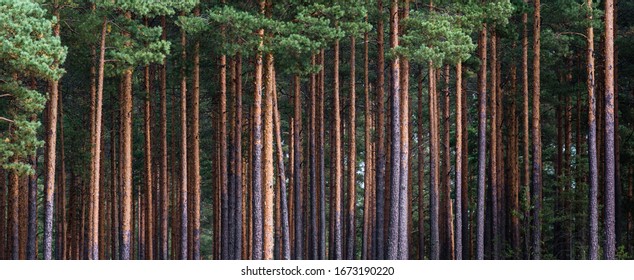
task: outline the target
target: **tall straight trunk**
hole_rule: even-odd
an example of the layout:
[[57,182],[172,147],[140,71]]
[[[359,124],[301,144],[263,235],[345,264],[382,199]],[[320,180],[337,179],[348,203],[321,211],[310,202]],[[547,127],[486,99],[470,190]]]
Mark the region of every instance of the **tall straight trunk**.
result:
[[541,216],[542,184],[542,156],[541,145],[540,94],[540,46],[541,42],[540,37],[541,27],[540,0],[534,0],[533,51],[533,93],[532,132],[533,136],[532,143],[533,152],[532,177],[532,188],[531,192],[533,205],[532,210],[533,221],[532,234],[533,259],[541,259]]
[[504,116],[503,103],[503,92],[501,86],[502,79],[501,76],[501,57],[502,44],[500,38],[496,34],[496,43],[499,47],[496,52],[496,63],[492,65],[492,70],[497,74],[495,74],[497,82],[494,84],[496,91],[496,98],[495,103],[497,114],[497,118],[495,119],[497,144],[496,149],[497,161],[496,159],[497,176],[498,176],[496,181],[497,187],[496,189],[498,202],[497,201],[498,221],[498,231],[497,235],[498,249],[496,253],[499,256],[503,247],[505,246],[506,238],[506,211],[504,211],[506,203],[504,178],[505,180],[504,156],[503,125],[502,121]]
[[146,225],[145,229],[146,243],[146,248],[145,257],[148,259],[152,259],[153,255],[153,236],[154,236],[152,224],[153,224],[153,198],[152,193],[153,183],[152,162],[151,121],[152,123],[151,114],[151,92],[150,71],[149,66],[145,66],[144,72],[145,88],[146,94],[144,102],[144,115],[145,165],[145,183]]
[[333,259],[340,260],[342,259],[342,240],[342,216],[341,203],[343,179],[342,166],[341,127],[339,87],[339,59],[340,55],[339,40],[336,40],[334,48],[333,87],[333,100],[334,106],[333,110],[334,116],[334,158],[334,180],[333,184],[334,188],[334,239],[333,237],[334,245]]
[[[249,189],[247,185],[247,180],[243,180],[241,186],[240,184],[242,196],[241,206],[242,210],[241,221],[241,255],[240,259],[245,260],[249,259],[249,239],[250,233],[249,229],[250,223],[249,216],[250,210],[249,205],[250,198]],[[241,174],[241,178],[248,179],[247,171],[248,167],[247,169],[243,169],[243,173]],[[248,162],[246,158],[242,158],[240,165],[244,166],[248,166]]]
[[[212,139],[214,144],[213,155],[213,159],[214,159],[212,167],[213,169],[212,174],[214,178],[213,183],[213,200],[212,204],[213,212],[213,233],[212,231],[213,239],[213,260],[221,260],[221,232],[221,219],[220,192],[220,179],[219,156],[220,152],[219,145],[219,128],[213,131]],[[211,123],[219,126],[217,114],[211,113]]]
[[455,226],[455,260],[461,260],[462,258],[462,213],[462,184],[463,168],[462,164],[463,150],[463,124],[462,120],[463,116],[462,81],[462,62],[458,62],[456,66],[456,152],[455,159],[456,157],[455,167],[456,165],[455,180],[456,184],[455,189],[455,203],[456,207]]
[[[589,168],[589,231],[589,259],[595,260],[598,259],[599,247],[599,238],[598,233],[599,229],[598,218],[598,171],[596,134],[597,134],[596,106],[595,83],[595,74],[594,41],[594,31],[593,26],[589,24],[587,30],[587,35],[586,66],[587,74],[586,81],[588,93],[588,146]],[[587,19],[591,22],[593,18],[592,7],[592,0],[586,0],[589,8]]]
[[[160,67],[160,82],[159,86],[160,96],[160,131],[159,135],[160,141],[160,147],[161,159],[159,165],[160,171],[159,175],[160,193],[160,232],[159,236],[160,244],[160,255],[163,260],[169,259],[168,252],[168,212],[169,202],[168,189],[169,185],[168,164],[167,127],[167,60],[164,58],[163,63]],[[165,16],[161,16],[162,35],[162,39],[166,40],[167,36]]]
[[[262,182],[262,95],[262,86],[263,70],[262,53],[257,51],[255,62],[254,92],[253,119],[253,155],[252,159],[253,203],[253,254],[252,259],[257,260],[262,259]],[[264,13],[266,0],[259,0],[260,13]],[[259,29],[258,34],[261,46],[263,45],[264,29]]]
[[235,176],[234,180],[235,188],[236,220],[236,240],[234,249],[235,253],[235,259],[239,259],[242,258],[243,237],[244,229],[242,229],[244,208],[242,204],[243,198],[242,159],[242,67],[241,54],[236,54],[236,72],[235,83],[236,87],[235,94],[236,94],[234,103],[235,109],[235,119],[234,152],[235,164],[233,167],[235,171]]
[[[66,236],[66,193],[65,181],[66,177],[65,170],[65,157],[63,125],[63,107],[62,96],[58,96],[58,118],[60,123],[59,128],[60,131],[58,135],[60,144],[58,150],[60,155],[59,160],[59,174],[57,182],[54,210],[56,232],[55,239],[55,245],[54,258],[58,260],[65,260],[66,258],[67,247]],[[4,243],[2,240],[4,233],[0,235],[0,250],[4,249]],[[0,205],[0,219],[4,217],[4,208]],[[0,184],[4,184],[4,178],[0,173]],[[4,188],[0,187],[0,197],[4,194],[3,192]],[[6,231],[6,230],[0,223],[0,230]],[[4,199],[0,198],[0,203],[4,203]],[[0,259],[3,259],[1,255],[0,254]]]
[[614,51],[614,23],[615,19],[614,8],[614,0],[605,0],[605,45],[604,49],[605,55],[605,144],[605,192],[604,196],[605,204],[605,233],[604,258],[610,260],[615,258],[616,245],[615,230],[615,138],[615,114],[614,110],[615,106],[615,95],[614,74],[615,70]]
[[[192,184],[191,188],[193,193],[193,200],[192,205],[193,215],[192,219],[193,221],[192,238],[193,240],[192,257],[195,261],[200,259],[200,254],[201,208],[201,191],[200,184],[201,180],[200,171],[200,134],[199,125],[200,91],[200,56],[199,52],[200,48],[200,41],[195,41],[193,52],[193,65],[192,82],[193,86],[192,95],[192,124],[191,132],[193,137],[191,151],[192,151],[193,173],[189,175],[192,179]],[[194,8],[194,16],[199,16],[200,12],[199,7]],[[148,242],[152,242],[151,237],[148,237]],[[151,250],[147,253],[152,254]],[[151,224],[151,219],[148,220]]]
[[274,186],[273,161],[273,91],[275,80],[273,69],[273,55],[269,52],[266,56],[266,88],[264,102],[264,125],[263,129],[264,133],[263,137],[264,143],[263,157],[264,169],[263,179],[264,187],[264,204],[263,251],[263,259],[268,260],[273,259],[274,239],[273,229],[274,225],[273,214],[273,190]]
[[320,211],[319,224],[319,255],[321,260],[326,260],[326,196],[325,191],[326,187],[325,164],[325,124],[324,120],[325,94],[325,51],[322,49],[319,56],[321,68],[319,75],[319,105],[317,112],[318,112],[319,134],[318,143],[319,150],[318,154],[319,178],[319,207]]
[[[123,74],[123,89],[121,103],[121,160],[120,171],[122,182],[121,186],[123,194],[122,201],[123,216],[121,220],[122,241],[121,244],[121,260],[129,260],[131,257],[131,252],[132,236],[131,231],[133,230],[132,221],[132,74],[133,68],[127,68]],[[124,16],[128,19],[132,17],[131,13],[127,12]],[[99,170],[97,167],[95,170]]]
[[[522,111],[523,121],[523,171],[524,175],[522,184],[523,188],[525,201],[523,207],[523,213],[524,221],[523,225],[524,229],[525,257],[530,258],[530,214],[529,212],[531,203],[530,190],[530,167],[529,160],[530,156],[529,151],[529,91],[528,68],[528,17],[527,13],[522,13],[522,20],[523,29],[522,38],[522,85],[523,107]],[[526,4],[528,0],[524,0]]]
[[295,204],[294,175],[294,160],[295,162],[294,153],[294,126],[292,125],[294,122],[292,114],[288,122],[289,126],[289,142],[288,146],[289,154],[288,152],[289,161],[288,159],[289,173],[289,219],[291,246],[291,258],[295,258],[295,222]]
[[293,76],[293,92],[294,96],[293,100],[294,108],[293,129],[294,136],[292,145],[295,146],[293,150],[294,154],[293,180],[294,186],[294,204],[295,248],[295,259],[302,259],[303,251],[303,244],[304,240],[303,235],[303,220],[302,216],[303,210],[302,195],[302,181],[301,176],[302,172],[301,165],[301,140],[300,136],[301,126],[301,101],[300,78],[298,73]]
[[100,45],[100,54],[98,63],[97,84],[95,95],[94,113],[90,116],[95,118],[90,122],[93,126],[91,129],[92,134],[91,159],[91,166],[90,171],[91,181],[90,218],[91,222],[89,226],[90,232],[89,249],[89,259],[98,259],[99,251],[99,190],[100,186],[101,146],[102,101],[103,97],[104,68],[105,60],[105,44],[107,33],[107,19],[104,17],[101,34]]
[[481,67],[478,76],[479,98],[479,103],[478,118],[479,122],[478,133],[478,180],[477,203],[477,215],[476,258],[483,261],[484,255],[485,206],[486,154],[486,107],[487,73],[486,69],[487,63],[487,31],[486,23],[480,31],[479,40],[479,57],[481,61]]
[[[309,250],[311,259],[315,260],[319,258],[318,239],[319,234],[318,225],[318,217],[317,213],[318,209],[317,204],[317,194],[318,190],[317,179],[317,175],[316,130],[316,106],[317,78],[315,73],[311,73],[310,78],[310,102],[309,106],[310,110],[309,123],[309,160],[308,162],[309,166],[310,208],[310,231],[308,232],[310,235],[311,245]],[[311,66],[316,66],[316,57],[313,53],[311,57]]]
[[171,177],[171,193],[170,198],[171,202],[171,225],[170,236],[172,241],[171,244],[171,259],[178,259],[180,254],[179,249],[180,239],[179,235],[180,231],[179,227],[180,225],[180,200],[179,169],[179,159],[177,155],[177,139],[179,136],[176,130],[178,122],[177,115],[180,111],[178,101],[177,103],[176,83],[174,83],[172,87],[171,106],[172,106],[171,119],[171,133],[170,146],[174,147],[176,148],[170,149],[170,160],[171,164],[170,169]]
[[429,88],[429,92],[430,142],[430,224],[431,252],[430,259],[435,260],[440,258],[439,214],[440,207],[439,204],[439,183],[440,179],[439,164],[439,156],[438,123],[438,111],[437,104],[438,98],[436,88],[436,70],[433,63],[429,61]]
[[231,256],[230,239],[229,230],[231,226],[231,222],[229,216],[230,209],[229,208],[228,177],[227,175],[229,171],[228,169],[227,126],[227,88],[226,84],[227,70],[227,62],[226,55],[220,55],[220,97],[219,104],[220,124],[219,128],[220,136],[220,174],[218,174],[220,178],[221,206],[221,234],[220,239],[222,260],[228,260]]
[[[98,237],[97,235],[99,249],[98,258],[102,260],[106,258],[107,239],[106,228],[107,219],[106,216],[108,210],[107,197],[107,190],[105,187],[106,178],[105,174],[106,170],[105,166],[106,161],[105,156],[100,156],[100,178],[104,178],[102,181],[103,186],[100,189],[99,195],[101,199],[99,201],[99,208],[98,215],[99,219],[98,224]],[[105,147],[104,142],[100,146],[100,154],[105,155]],[[101,139],[100,142],[103,142]]]
[[[235,152],[235,147],[233,141],[235,134],[235,104],[230,104],[227,109],[228,110],[227,114],[229,118],[228,141],[227,159],[228,163],[227,178],[228,199],[229,211],[229,236],[227,237],[229,240],[229,259],[236,259],[237,250],[235,250],[236,234],[236,230],[238,226],[235,222],[237,214],[236,210],[235,197],[236,188],[235,183],[235,170],[234,168],[236,163]],[[236,86],[235,82],[236,72],[236,60],[234,56],[229,59],[229,67],[230,77],[227,78],[230,80],[230,94],[233,98],[236,94]]]
[[19,252],[18,252],[20,260],[26,260],[27,239],[28,219],[28,178],[25,174],[21,174],[18,179],[19,183],[19,196],[18,205],[19,209],[26,209],[23,211],[19,211],[19,234],[18,238],[19,246]]
[[[390,68],[391,74],[391,83],[390,87],[391,101],[391,130],[390,167],[390,207],[387,256],[388,259],[398,259],[399,230],[400,194],[401,184],[400,186],[401,151],[401,120],[400,116],[401,112],[400,95],[400,57],[395,56],[391,62]],[[398,24],[399,20],[398,13],[398,0],[392,0],[390,11],[390,46],[393,50],[399,46],[398,36]]]
[[[286,181],[285,168],[284,164],[281,134],[281,123],[280,114],[277,101],[277,94],[276,85],[273,83],[272,99],[273,97],[273,118],[274,124],[275,142],[277,154],[278,177],[280,185],[280,204],[282,235],[282,259],[289,260],[291,255],[290,244],[289,214]],[[275,78],[275,73],[273,68],[273,75]]]
[[[136,222],[138,223],[135,229],[136,234],[137,238],[137,248],[136,252],[137,260],[144,260],[146,257],[146,250],[147,246],[146,239],[146,214],[147,204],[145,200],[145,196],[144,189],[138,186],[137,191],[136,204],[135,208],[136,212]],[[133,225],[136,223],[133,221]]]
[[128,260],[131,258],[131,247],[132,237],[131,233],[132,227],[132,81],[132,68],[129,68],[124,71],[123,84],[123,98],[121,101],[121,122],[122,126],[121,143],[122,144],[121,151],[122,158],[120,167],[121,171],[122,185],[122,209],[123,213],[122,222],[122,228],[121,259]]
[[355,243],[356,239],[355,216],[356,192],[356,110],[356,66],[355,68],[356,59],[355,55],[356,51],[356,41],[353,34],[350,38],[350,96],[349,125],[350,129],[349,136],[350,141],[348,151],[349,152],[348,159],[349,166],[348,169],[348,200],[347,227],[346,254],[347,258],[351,260],[355,258]]
[[7,177],[4,169],[0,167],[0,260],[4,260],[8,259],[8,255],[7,240],[7,225],[8,217],[6,216],[7,210]]
[[[400,160],[399,189],[399,205],[398,248],[398,259],[404,260],[409,258],[409,235],[411,231],[410,224],[410,209],[411,202],[410,198],[409,169],[409,81],[409,71],[410,67],[409,62],[406,58],[400,58],[400,67],[402,72],[397,83],[400,83],[400,110],[400,128],[401,132],[400,143],[401,147],[400,152]],[[402,18],[397,20],[397,22],[402,19],[407,19],[409,15],[410,0],[404,0]],[[401,24],[401,32],[404,33],[404,26]]]
[[444,250],[447,259],[454,259],[455,247],[453,217],[453,205],[451,202],[451,158],[450,135],[450,129],[451,125],[450,118],[450,66],[446,63],[444,70],[445,87],[443,92],[444,96],[444,100],[443,119],[444,123],[443,128],[443,146],[444,150],[443,155],[443,171],[442,176],[445,183],[441,186],[444,188],[443,195],[445,219],[443,221],[446,234],[446,247]]
[[[120,211],[119,194],[119,187],[120,185],[119,174],[117,166],[117,156],[119,152],[117,148],[119,146],[115,143],[119,143],[115,139],[117,135],[117,131],[115,127],[118,122],[115,106],[115,94],[111,93],[110,97],[111,109],[110,144],[110,151],[111,191],[111,202],[113,210],[110,217],[112,226],[111,227],[111,249],[113,256],[110,258],[118,260],[119,259],[120,231],[120,222],[119,215]],[[73,208],[73,203],[69,202],[71,207],[69,210]],[[63,133],[63,126],[61,126],[60,133]],[[69,220],[72,220],[70,213],[69,215]],[[62,119],[61,114],[59,119]],[[71,192],[71,198],[73,197]]]
[[[53,80],[49,82],[50,89],[49,100],[47,108],[47,117],[45,151],[45,183],[44,190],[45,194],[44,223],[44,228],[43,251],[45,260],[50,260],[52,256],[53,215],[53,205],[55,189],[56,153],[57,129],[57,118],[59,91],[59,84],[57,80]],[[53,34],[56,38],[60,36],[60,26],[57,22],[53,27]],[[59,20],[59,4],[55,0],[53,13]],[[1,227],[0,230],[5,231]],[[5,178],[0,178],[1,181]]]
[[[469,190],[468,186],[469,180],[468,155],[469,151],[468,146],[468,127],[469,123],[468,118],[468,112],[469,114],[467,99],[467,94],[462,94],[462,109],[463,115],[461,120],[462,124],[462,143],[463,147],[462,160],[462,175],[460,179],[462,182],[462,186],[461,190],[462,196],[461,205],[462,203],[462,219],[463,251],[463,258],[467,259],[471,259],[473,255],[472,233],[473,229],[471,218],[474,216],[473,211],[469,211],[469,206],[471,202],[469,195]],[[466,79],[462,79],[461,89],[466,89],[467,87]]]
[[180,220],[179,245],[179,259],[183,260],[187,259],[188,253],[188,169],[188,162],[187,153],[188,149],[187,140],[187,87],[186,62],[187,58],[186,47],[186,34],[185,30],[181,30],[181,45],[182,49],[181,54],[181,64],[180,75],[181,79],[180,84],[180,124],[181,128],[180,139],[181,143],[180,176],[181,176],[179,184],[179,216]]
[[[363,231],[362,244],[361,259],[366,260],[371,258],[371,254],[368,249],[372,238],[372,234],[370,225],[371,209],[371,198],[373,190],[373,168],[372,153],[371,128],[372,124],[371,107],[371,103],[369,93],[369,48],[368,33],[364,32],[364,88],[365,108],[364,112],[365,122],[365,132],[364,136],[365,142],[365,162],[364,185]],[[365,20],[367,23],[367,15]]]
[[418,76],[418,112],[417,116],[418,134],[417,140],[418,152],[418,213],[419,217],[418,224],[419,236],[418,240],[419,244],[418,249],[418,255],[421,260],[425,259],[425,218],[424,187],[424,178],[425,170],[424,166],[423,125],[422,121],[423,113],[423,73],[422,66]]
[[491,196],[491,209],[492,245],[492,259],[497,260],[499,255],[500,232],[499,228],[500,226],[498,212],[499,214],[498,183],[498,169],[497,160],[499,159],[498,154],[498,143],[497,130],[500,129],[497,125],[498,114],[497,97],[498,93],[497,88],[498,81],[497,72],[495,70],[497,63],[497,36],[494,30],[492,31],[491,38],[491,102],[490,106],[491,118],[490,164]]
[[9,203],[8,208],[10,216],[9,231],[9,242],[8,246],[11,253],[11,260],[19,260],[19,224],[20,226],[19,217],[19,177],[16,171],[10,171],[8,180],[9,184]]
[[[377,50],[378,54],[376,67],[377,73],[377,80],[376,82],[377,94],[376,98],[378,115],[377,124],[377,155],[376,178],[376,224],[374,228],[375,232],[374,237],[375,259],[384,259],[385,250],[384,247],[385,241],[383,228],[385,223],[384,207],[385,203],[385,169],[386,165],[385,156],[384,135],[385,133],[384,100],[384,29],[382,16],[378,18],[377,25]],[[379,15],[383,13],[383,7],[382,0],[378,0],[377,3]]]
[[[28,176],[28,182],[27,191],[28,201],[27,205],[28,217],[27,216],[28,221],[26,225],[27,227],[26,257],[26,259],[31,260],[36,259],[36,245],[37,209],[37,173],[34,173]],[[37,165],[36,161],[37,155],[34,155],[29,157],[29,162],[34,170],[37,170]]]
[[[94,64],[98,61],[97,52],[97,46],[93,45],[91,48],[91,55],[92,59],[90,69],[90,112],[89,114],[90,118],[88,122],[90,126],[90,156],[91,160],[89,168],[89,188],[90,195],[88,199],[89,206],[88,227],[92,227],[92,213],[93,209],[92,205],[94,198],[92,190],[95,170],[93,170],[94,144],[96,142],[95,135],[95,125],[96,103],[97,79],[97,66]],[[88,230],[88,245],[84,248],[90,252],[92,244],[91,240],[92,238],[92,230]],[[93,13],[96,7],[93,3],[90,8]],[[120,87],[119,93],[122,94],[122,87]],[[93,255],[89,254],[88,259]]]
[[[509,155],[510,181],[509,206],[510,212],[511,238],[513,249],[514,258],[519,259],[521,250],[520,229],[520,222],[519,215],[520,211],[519,198],[520,179],[519,174],[518,149],[518,123],[516,110],[517,82],[517,69],[514,63],[511,66],[511,103],[510,118]],[[513,47],[515,49],[515,42]]]

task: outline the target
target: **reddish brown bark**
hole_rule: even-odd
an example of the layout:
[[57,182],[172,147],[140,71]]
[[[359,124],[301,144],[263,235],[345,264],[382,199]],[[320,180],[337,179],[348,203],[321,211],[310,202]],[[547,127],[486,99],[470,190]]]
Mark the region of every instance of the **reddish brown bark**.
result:
[[[262,87],[263,71],[262,52],[257,52],[256,56],[254,84],[255,91],[254,96],[253,125],[253,156],[252,160],[253,202],[254,206],[253,213],[253,259],[257,260],[262,259],[262,210],[262,121]],[[264,35],[264,29],[261,29],[257,31],[260,39],[260,45],[263,45]],[[260,13],[264,14],[266,1],[260,0],[259,3],[260,9]]]
[[486,164],[486,100],[487,78],[486,74],[487,58],[487,30],[485,24],[480,32],[478,46],[479,44],[479,57],[481,61],[481,67],[478,76],[479,100],[478,121],[479,119],[478,136],[478,180],[477,203],[477,217],[476,250],[476,259],[480,260],[484,259],[484,244],[485,216],[485,196]]
[[540,46],[541,42],[540,35],[541,29],[540,0],[534,0],[534,7],[533,44],[533,90],[532,133],[533,137],[532,142],[533,153],[532,176],[532,187],[531,192],[533,205],[532,210],[533,221],[532,232],[532,248],[533,246],[532,259],[541,259],[541,219],[542,179],[542,153],[541,134],[540,91]]
[[[385,127],[384,112],[384,34],[383,17],[379,17],[377,21],[377,49],[378,55],[376,64],[377,76],[376,86],[377,90],[376,100],[378,116],[377,121],[377,142],[376,191],[376,224],[374,228],[375,232],[375,237],[373,242],[375,246],[375,259],[384,259],[385,250],[384,247],[385,242],[384,233],[385,217],[384,213],[385,197],[385,176],[386,156],[384,142]],[[377,3],[379,14],[383,13],[383,4],[382,0],[378,0]]]
[[610,260],[615,258],[616,248],[615,223],[615,149],[615,109],[615,78],[614,74],[615,70],[614,49],[614,25],[615,17],[613,0],[605,0],[605,48],[604,46],[605,59],[605,141],[604,145],[605,149],[605,193],[604,197],[605,203],[605,221],[605,233],[604,258]]
[[[597,140],[596,98],[595,91],[595,71],[594,48],[594,30],[591,24],[587,29],[587,40],[586,61],[587,79],[586,79],[588,94],[588,142],[589,172],[589,253],[589,259],[594,260],[598,258],[599,247],[598,226],[598,181]],[[590,8],[586,17],[591,21],[593,17],[592,9]],[[592,0],[588,0],[588,7],[592,6]]]
[[348,206],[347,221],[346,252],[347,258],[351,260],[355,258],[356,225],[355,220],[356,188],[356,69],[355,67],[356,59],[355,55],[356,51],[355,36],[350,36],[350,88],[349,123],[349,136],[350,141],[348,151],[348,161],[349,165],[348,170]]
[[273,229],[274,225],[273,214],[273,191],[274,185],[273,162],[273,90],[275,79],[273,72],[273,55],[269,52],[266,57],[266,80],[265,84],[266,88],[264,102],[264,110],[263,145],[264,143],[263,156],[264,172],[263,176],[264,198],[263,205],[264,209],[263,234],[263,259],[268,260],[273,259],[274,239]]

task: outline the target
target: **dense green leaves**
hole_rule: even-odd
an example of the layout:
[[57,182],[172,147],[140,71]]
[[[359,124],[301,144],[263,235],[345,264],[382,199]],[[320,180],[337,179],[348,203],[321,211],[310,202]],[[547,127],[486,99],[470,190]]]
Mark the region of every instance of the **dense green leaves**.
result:
[[37,116],[44,108],[46,97],[44,93],[40,92],[32,86],[26,86],[25,82],[32,83],[37,80],[58,80],[64,72],[60,67],[66,56],[66,48],[61,46],[60,39],[52,35],[52,28],[55,23],[56,19],[51,19],[37,3],[29,0],[0,0],[0,97],[0,140],[0,164],[4,168],[17,171],[19,174],[32,173],[30,165],[25,164],[21,161],[34,154],[37,148],[44,143],[37,139],[37,131],[40,126]]

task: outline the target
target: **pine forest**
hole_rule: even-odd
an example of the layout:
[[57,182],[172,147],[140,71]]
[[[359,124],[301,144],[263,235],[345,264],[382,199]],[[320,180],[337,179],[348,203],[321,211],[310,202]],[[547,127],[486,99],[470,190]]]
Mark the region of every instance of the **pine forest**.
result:
[[45,0],[0,0],[0,259],[89,260],[200,260],[293,260],[634,259],[634,0]]

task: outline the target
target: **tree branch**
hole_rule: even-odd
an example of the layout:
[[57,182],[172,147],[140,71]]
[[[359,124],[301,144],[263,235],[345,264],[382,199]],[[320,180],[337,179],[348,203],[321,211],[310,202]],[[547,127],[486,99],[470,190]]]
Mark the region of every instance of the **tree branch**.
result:
[[4,117],[0,117],[1,122],[2,121],[5,121],[10,123],[14,123],[14,121],[10,119]]

